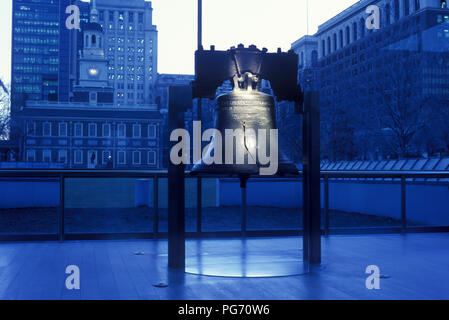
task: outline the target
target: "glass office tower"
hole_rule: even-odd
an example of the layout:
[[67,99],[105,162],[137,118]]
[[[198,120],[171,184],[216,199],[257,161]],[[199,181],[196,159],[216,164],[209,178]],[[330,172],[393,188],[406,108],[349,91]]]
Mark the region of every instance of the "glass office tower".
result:
[[[75,0],[13,0],[12,58],[12,97],[13,107],[16,108],[24,105],[24,101],[29,100],[60,101],[70,101],[70,96],[73,67],[71,60],[74,56],[73,46],[77,43],[72,39],[77,33],[66,28],[65,21],[69,15],[65,13],[67,6],[81,3]],[[83,15],[86,5],[80,7]]]

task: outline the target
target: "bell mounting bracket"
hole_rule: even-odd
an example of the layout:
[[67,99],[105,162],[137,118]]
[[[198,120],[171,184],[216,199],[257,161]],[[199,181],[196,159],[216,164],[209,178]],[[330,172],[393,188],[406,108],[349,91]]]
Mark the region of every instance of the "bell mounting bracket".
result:
[[210,50],[204,50],[201,48],[195,52],[195,68],[196,78],[192,85],[192,94],[193,98],[203,98],[214,99],[217,88],[221,86],[225,80],[229,80],[234,84],[234,88],[238,83],[246,82],[245,77],[252,76],[252,82],[257,84],[262,79],[270,81],[271,86],[277,101],[289,101],[294,102],[297,107],[303,104],[304,96],[300,86],[297,81],[298,73],[298,55],[291,50],[287,52],[282,52],[279,48],[277,53],[268,53],[268,49],[259,50],[256,46],[252,45],[246,48],[241,43],[237,48],[233,47],[226,51],[217,51],[213,45]]

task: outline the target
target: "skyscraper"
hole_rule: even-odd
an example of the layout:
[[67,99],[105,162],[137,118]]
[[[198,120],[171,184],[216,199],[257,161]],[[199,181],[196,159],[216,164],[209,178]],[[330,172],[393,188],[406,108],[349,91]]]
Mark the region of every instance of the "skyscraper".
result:
[[13,0],[12,52],[12,98],[13,108],[23,106],[25,100],[69,101],[70,97],[71,50],[72,32],[66,28],[65,21],[67,17],[65,13],[67,6],[77,1],[71,0]]
[[[370,159],[381,157],[395,157],[418,156],[425,153],[434,155],[447,149],[447,125],[442,116],[446,112],[449,99],[449,88],[447,80],[449,73],[449,11],[445,0],[362,0],[321,25],[315,35],[303,37],[291,46],[300,56],[300,80],[305,88],[308,74],[316,75],[320,93],[322,148],[323,157],[335,160]],[[370,27],[370,14],[366,9],[373,5],[378,8],[379,28]]]
[[120,106],[147,105],[155,102],[154,90],[157,74],[157,29],[152,22],[152,10],[151,3],[143,0],[97,0],[90,3],[97,6],[98,14],[98,23],[102,26],[105,33],[105,39],[106,56],[109,61],[108,74],[109,83],[115,88],[115,105]]

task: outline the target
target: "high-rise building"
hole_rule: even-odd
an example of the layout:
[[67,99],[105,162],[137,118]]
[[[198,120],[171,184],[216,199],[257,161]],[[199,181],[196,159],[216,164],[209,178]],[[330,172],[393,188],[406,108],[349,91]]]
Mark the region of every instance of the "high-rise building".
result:
[[[320,25],[315,35],[305,37],[295,42],[292,47],[300,56],[300,74],[305,75],[312,69],[317,76],[322,116],[321,132],[323,157],[334,160],[369,159],[381,157],[403,157],[409,155],[418,156],[424,153],[436,153],[445,148],[443,138],[433,138],[438,129],[436,125],[419,141],[419,133],[434,120],[435,116],[429,114],[443,111],[449,100],[449,11],[446,0],[361,0],[331,19]],[[374,23],[378,18],[380,24],[376,27]],[[312,66],[316,57],[317,67]],[[304,77],[300,79],[305,87]]]
[[154,88],[157,75],[157,28],[152,22],[152,9],[151,2],[140,0],[97,0],[96,5],[98,12],[98,22],[103,28],[105,35],[104,43],[106,50],[105,54],[109,62],[108,71],[108,80],[115,90],[115,105],[120,106],[147,105],[155,102]]
[[72,90],[79,77],[79,60],[84,41],[79,30],[70,30],[66,28],[67,6],[74,4],[80,8],[81,27],[88,22],[91,7],[95,7],[96,13],[95,17],[105,33],[103,41],[107,59],[109,63],[107,72],[109,84],[115,89],[114,102],[116,106],[121,107],[140,105],[149,105],[155,102],[155,85],[157,74],[157,29],[152,23],[152,3],[144,0],[94,0],[90,3],[78,0],[13,0],[12,68],[12,99],[14,107],[24,106],[26,100],[58,101],[67,102],[73,100]]
[[70,75],[75,71],[71,65],[73,43],[76,32],[66,28],[65,22],[67,17],[66,9],[69,5],[80,3],[76,0],[13,0],[12,51],[12,86],[11,84],[13,110],[23,105],[26,100],[70,101],[71,82],[74,77]]

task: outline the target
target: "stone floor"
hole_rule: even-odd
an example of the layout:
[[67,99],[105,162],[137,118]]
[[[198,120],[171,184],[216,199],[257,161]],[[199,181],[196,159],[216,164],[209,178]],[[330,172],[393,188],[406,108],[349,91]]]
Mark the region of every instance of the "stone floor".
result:
[[[302,242],[300,238],[292,237],[281,238],[210,240],[188,240],[187,245],[187,270],[199,270],[218,275],[230,270],[239,271],[227,273],[235,277],[205,276],[167,270],[167,241],[89,241],[0,243],[0,299],[251,299],[449,299],[449,234],[409,234],[404,236],[396,235],[333,236],[322,239],[323,251],[323,262],[322,266],[302,275],[259,278],[253,276],[266,276],[293,273],[302,273],[301,250]],[[368,275],[364,272],[370,264],[381,268],[380,290],[366,290],[365,282]],[[65,272],[68,265],[77,265],[80,271],[80,290],[67,290],[65,284],[67,276]],[[160,283],[169,285],[161,288],[153,286]],[[243,275],[254,277],[241,278],[235,276]]]

